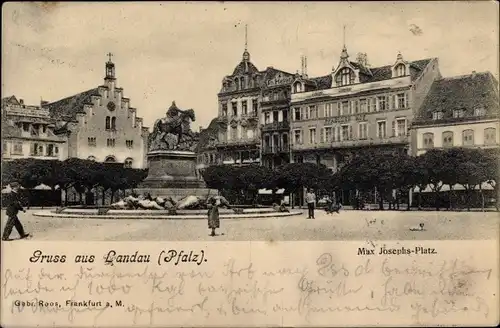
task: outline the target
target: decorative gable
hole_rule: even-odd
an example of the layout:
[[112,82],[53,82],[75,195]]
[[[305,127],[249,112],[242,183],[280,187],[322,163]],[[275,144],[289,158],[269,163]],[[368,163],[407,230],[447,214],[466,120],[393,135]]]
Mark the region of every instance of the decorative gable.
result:
[[332,81],[331,88],[345,86],[360,83],[359,74],[360,70],[352,64],[349,60],[349,56],[345,47],[344,47],[342,51],[339,64],[336,69],[334,68],[332,72]]
[[392,78],[401,77],[410,75],[410,63],[406,61],[405,62],[401,53],[398,53],[396,62],[391,66]]

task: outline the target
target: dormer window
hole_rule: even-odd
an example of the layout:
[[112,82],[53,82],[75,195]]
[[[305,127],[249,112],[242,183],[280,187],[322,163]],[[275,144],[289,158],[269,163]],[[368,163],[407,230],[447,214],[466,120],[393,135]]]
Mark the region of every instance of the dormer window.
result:
[[354,83],[355,77],[354,73],[351,69],[346,67],[341,70],[340,71],[336,76],[336,82],[337,86],[342,86],[349,85]]
[[486,112],[484,107],[476,107],[474,110],[474,115],[477,116],[485,116]]
[[293,86],[293,89],[294,93],[298,93],[302,92],[302,87],[300,82],[296,82]]
[[456,118],[460,118],[464,117],[464,110],[462,109],[457,109],[453,110],[453,117]]
[[407,75],[406,70],[406,66],[404,64],[400,64],[398,65],[397,65],[395,70],[396,72],[396,77],[400,77],[405,76]]
[[435,120],[439,120],[443,119],[443,112],[441,111],[436,111],[438,112],[433,112],[432,115],[432,119]]

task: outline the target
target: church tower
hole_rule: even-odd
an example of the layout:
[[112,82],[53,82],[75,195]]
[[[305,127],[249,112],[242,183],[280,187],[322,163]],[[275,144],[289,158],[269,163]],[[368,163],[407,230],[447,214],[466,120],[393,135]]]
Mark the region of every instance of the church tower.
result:
[[110,80],[114,80],[116,79],[115,74],[115,65],[112,61],[111,59],[113,55],[112,53],[109,53],[107,54],[109,58],[105,65],[105,81]]

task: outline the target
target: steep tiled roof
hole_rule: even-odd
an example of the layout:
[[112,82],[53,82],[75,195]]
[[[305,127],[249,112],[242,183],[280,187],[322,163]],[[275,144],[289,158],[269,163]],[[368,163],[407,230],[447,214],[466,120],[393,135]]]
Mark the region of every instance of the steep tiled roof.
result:
[[3,98],[1,100],[1,104],[2,108],[8,104],[13,105],[20,105],[19,101],[17,99],[13,94],[12,96]]
[[249,61],[241,61],[235,68],[232,74],[233,75],[241,75],[246,73],[250,73],[253,74],[259,72],[259,71],[256,66]]
[[60,100],[44,105],[44,108],[48,108],[50,112],[51,117],[61,120],[76,120],[76,113],[83,113],[84,104],[91,104],[91,95],[99,95],[97,87],[83,92]]
[[202,152],[205,148],[206,149],[209,143],[211,137],[216,138],[217,138],[219,130],[219,125],[217,121],[217,118],[214,118],[206,129],[203,129],[199,135],[199,141],[195,150],[196,153]]
[[[360,77],[361,83],[365,83],[376,82],[391,79],[392,77],[392,70],[391,72],[392,65],[388,65],[379,67],[374,67],[366,68],[356,63],[351,63],[355,67],[359,69],[363,73]],[[430,58],[426,59],[410,62],[410,75],[412,81],[416,80],[421,74],[423,70],[429,63],[433,59]],[[322,81],[318,83],[318,90],[331,88],[331,75],[322,77],[310,79],[317,82],[318,80]]]
[[445,78],[434,81],[432,86],[422,105],[418,114],[418,119],[431,119],[433,112],[443,112],[443,119],[449,118],[453,116],[453,110],[460,109],[465,109],[465,117],[474,115],[474,108],[479,107],[483,107],[487,115],[498,115],[499,107],[498,83],[490,72],[476,73],[467,75]]
[[330,74],[325,76],[313,78],[312,77],[311,81],[315,82],[319,90],[331,88],[332,80],[332,75]]

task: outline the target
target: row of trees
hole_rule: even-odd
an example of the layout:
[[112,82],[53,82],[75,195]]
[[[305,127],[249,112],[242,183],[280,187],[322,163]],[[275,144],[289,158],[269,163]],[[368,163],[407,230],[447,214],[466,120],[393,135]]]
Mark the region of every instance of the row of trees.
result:
[[115,163],[99,163],[94,161],[72,158],[62,161],[33,159],[33,158],[2,162],[2,187],[14,181],[18,182],[25,188],[30,189],[42,184],[47,186],[54,190],[58,188],[67,192],[72,187],[80,196],[80,202],[84,193],[101,190],[104,204],[105,193],[111,190],[111,201],[113,201],[114,196],[117,191],[135,188],[147,175],[147,170],[127,168],[123,168],[123,164]]
[[[463,186],[469,207],[471,195],[478,191],[484,199],[484,195],[481,187],[485,182],[492,187],[498,203],[498,196],[499,152],[490,150],[459,148],[453,148],[448,150],[431,150],[419,157],[411,157],[404,153],[394,152],[389,153],[376,150],[366,150],[353,157],[334,173],[324,166],[311,163],[292,163],[283,165],[273,170],[262,166],[251,166],[239,167],[219,165],[209,167],[202,172],[208,187],[224,191],[229,191],[242,197],[249,196],[255,200],[259,189],[264,188],[274,190],[284,188],[286,193],[295,193],[305,188],[312,188],[321,194],[330,194],[348,189],[357,191],[362,194],[377,191],[377,199],[380,209],[384,209],[384,201],[393,202],[393,192],[397,191],[396,195],[406,195],[417,186],[419,190],[431,188],[435,201],[435,205],[438,210],[442,203],[441,194],[444,186],[448,186],[448,208],[452,207],[453,188],[457,185]],[[422,193],[418,193],[420,199]]]

